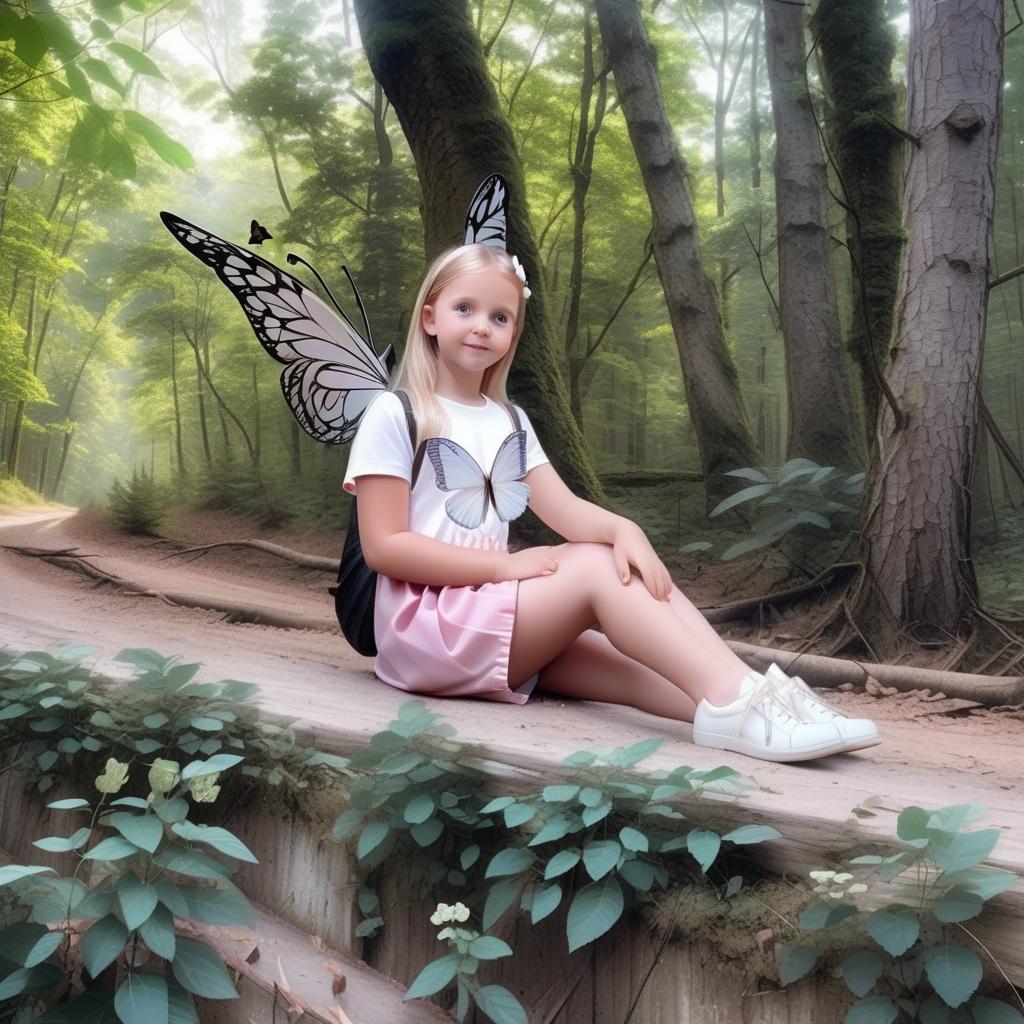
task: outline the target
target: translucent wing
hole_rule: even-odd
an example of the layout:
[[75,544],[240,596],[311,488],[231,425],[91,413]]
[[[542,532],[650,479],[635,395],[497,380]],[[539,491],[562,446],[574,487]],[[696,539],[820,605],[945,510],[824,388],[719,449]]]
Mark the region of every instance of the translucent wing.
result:
[[504,250],[506,246],[507,187],[504,178],[498,174],[491,174],[478,188],[469,207],[466,220],[465,244],[482,243],[494,246]]
[[480,526],[486,515],[488,503],[488,480],[476,460],[463,448],[451,439],[433,436],[426,441],[426,453],[434,467],[439,490],[455,492],[445,503],[446,513],[453,521],[467,529],[475,529]]
[[509,434],[500,447],[495,457],[490,478],[493,501],[499,518],[506,523],[517,518],[526,510],[531,494],[529,486],[521,481],[526,474],[526,449],[527,439],[525,430],[518,430]]
[[280,383],[287,402],[302,428],[316,439],[328,443],[347,443],[354,435],[363,412],[373,398],[388,385],[387,353],[380,358],[352,326],[299,280],[263,258],[165,211],[159,215],[168,229],[185,248],[214,271],[239,302],[263,348],[276,360],[285,364]]

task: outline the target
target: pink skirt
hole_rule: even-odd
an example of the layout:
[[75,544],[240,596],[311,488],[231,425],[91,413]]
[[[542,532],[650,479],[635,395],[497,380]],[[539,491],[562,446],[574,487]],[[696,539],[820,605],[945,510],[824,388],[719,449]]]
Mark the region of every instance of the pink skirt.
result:
[[512,690],[508,682],[509,655],[518,595],[518,579],[474,586],[432,586],[394,580],[379,573],[375,595],[374,624],[377,649],[374,670],[378,679],[407,692],[442,697],[473,697],[525,705],[538,680],[538,673]]

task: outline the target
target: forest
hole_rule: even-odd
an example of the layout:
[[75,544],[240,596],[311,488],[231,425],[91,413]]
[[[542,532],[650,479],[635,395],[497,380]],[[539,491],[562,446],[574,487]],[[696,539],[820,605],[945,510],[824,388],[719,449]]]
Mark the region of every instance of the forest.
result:
[[[664,1021],[657,999],[676,999],[679,1020],[751,1019],[750,1001],[816,972],[814,994],[764,1006],[765,1021],[1013,1023],[1024,1006],[1020,893],[1008,892],[1024,867],[1024,17],[1018,0],[0,0],[0,898],[46,869],[28,844],[57,812],[116,801],[142,812],[106,815],[137,864],[188,865],[214,908],[157,900],[136,920],[143,899],[124,863],[115,877],[120,907],[89,930],[112,940],[106,961],[82,939],[82,956],[94,982],[81,992],[82,972],[50,1002],[75,1007],[52,1020],[199,1021],[192,1000],[237,995],[223,964],[267,996],[260,1020],[286,1005],[312,1019],[417,1024],[442,1011],[415,998],[433,996],[470,1023]],[[759,763],[744,806],[757,821],[696,816],[687,836],[642,827],[636,800],[701,800],[717,815],[753,759],[673,769],[695,746],[633,707],[554,698],[482,711],[483,701],[400,702],[343,643],[327,588],[336,577],[352,499],[342,489],[350,445],[320,443],[304,432],[282,396],[282,372],[210,268],[181,247],[162,212],[204,228],[298,277],[313,293],[331,292],[379,355],[401,356],[426,266],[463,237],[468,201],[494,172],[508,183],[508,239],[530,282],[508,396],[528,413],[545,453],[573,493],[639,523],[678,586],[750,663],[796,665],[842,712],[877,718],[884,741],[871,754],[830,758],[832,774]],[[36,903],[32,925],[0,900],[0,1024],[6,998],[62,983],[45,925],[63,920],[73,950],[72,905],[48,922]],[[541,886],[526,821],[571,842],[550,804],[579,798],[580,847]],[[950,883],[904,903],[856,907],[869,860],[886,883],[904,871]],[[264,954],[194,924],[234,924],[244,893],[261,901]],[[318,981],[326,996],[290,987],[285,968],[345,950],[350,1002],[337,970]],[[868,951],[820,937],[846,916],[887,913]],[[412,884],[428,877],[457,960],[436,953]],[[560,541],[534,514],[511,523],[510,551]],[[510,847],[471,846],[454,823],[496,824]],[[96,831],[34,842],[69,862]],[[411,987],[359,996],[366,965]],[[41,929],[23,959],[10,957],[5,928]],[[616,798],[575,779],[596,763],[622,790]],[[324,850],[346,844],[361,870],[356,886]],[[744,975],[734,986],[693,965],[715,959]],[[509,956],[491,986],[473,977],[479,962]],[[658,888],[691,896],[682,912],[647,896]],[[174,860],[217,833],[207,861]],[[686,849],[690,874],[678,875],[661,854]],[[450,716],[471,755],[458,774]],[[290,866],[280,874],[248,875],[258,858]],[[24,676],[50,673],[27,705]],[[525,885],[517,924],[498,924]],[[999,827],[959,832],[986,811]],[[281,922],[307,933],[301,957]],[[758,862],[746,845],[781,841]],[[744,946],[720,915],[739,913]],[[222,683],[190,683],[201,666]]]

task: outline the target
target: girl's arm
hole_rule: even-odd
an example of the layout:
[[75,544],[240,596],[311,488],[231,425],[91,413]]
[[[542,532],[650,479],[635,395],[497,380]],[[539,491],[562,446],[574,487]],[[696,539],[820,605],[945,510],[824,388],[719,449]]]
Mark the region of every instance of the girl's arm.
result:
[[362,475],[356,478],[360,540],[366,564],[373,570],[390,578],[434,586],[475,586],[504,579],[500,569],[508,553],[490,549],[469,548],[434,539],[408,530],[410,484],[401,477],[381,475]]
[[613,544],[619,531],[640,529],[632,521],[574,495],[564,483],[550,461],[534,467],[524,479],[532,491],[529,506],[542,522],[565,539],[572,542],[600,542]]

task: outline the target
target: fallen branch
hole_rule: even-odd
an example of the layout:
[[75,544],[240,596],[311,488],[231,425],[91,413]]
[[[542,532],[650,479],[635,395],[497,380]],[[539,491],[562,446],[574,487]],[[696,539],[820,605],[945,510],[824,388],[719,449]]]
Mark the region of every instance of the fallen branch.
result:
[[976,701],[990,707],[1024,703],[1024,677],[993,677],[907,666],[859,662],[754,645],[730,639],[726,645],[755,669],[763,670],[774,661],[788,674],[798,674],[811,685],[834,688],[847,683],[857,685],[872,677],[882,684],[903,692],[924,688],[958,698]]
[[247,547],[264,552],[289,561],[306,568],[337,573],[340,559],[311,555],[269,542],[256,539],[218,542],[186,548],[163,557],[171,558],[194,552],[205,552],[214,548],[227,547]]

